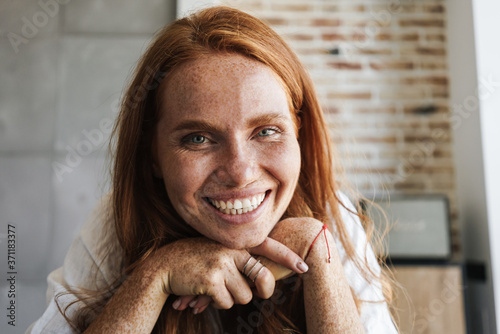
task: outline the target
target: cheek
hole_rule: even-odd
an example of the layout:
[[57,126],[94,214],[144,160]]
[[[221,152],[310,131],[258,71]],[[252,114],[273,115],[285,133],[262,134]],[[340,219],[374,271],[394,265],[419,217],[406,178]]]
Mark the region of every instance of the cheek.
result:
[[193,204],[195,200],[195,193],[201,186],[207,177],[206,173],[207,173],[206,163],[201,159],[193,159],[173,156],[173,157],[164,163],[163,173],[166,190],[172,203],[177,203],[182,202],[185,204]]
[[287,190],[294,190],[300,173],[301,160],[300,147],[296,141],[292,141],[288,145],[266,152],[265,157],[266,159],[270,159],[270,166],[276,178],[280,183],[283,186],[287,188]]

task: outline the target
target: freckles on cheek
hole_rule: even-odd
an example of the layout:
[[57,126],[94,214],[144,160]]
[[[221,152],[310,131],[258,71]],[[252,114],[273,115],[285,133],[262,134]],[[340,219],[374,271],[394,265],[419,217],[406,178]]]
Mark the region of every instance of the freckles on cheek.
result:
[[187,201],[192,200],[196,192],[200,187],[203,182],[203,178],[202,171],[199,167],[202,162],[202,159],[196,159],[189,157],[173,157],[169,162],[170,168],[167,169],[166,174],[166,181],[167,191],[172,200],[174,198],[178,201]]

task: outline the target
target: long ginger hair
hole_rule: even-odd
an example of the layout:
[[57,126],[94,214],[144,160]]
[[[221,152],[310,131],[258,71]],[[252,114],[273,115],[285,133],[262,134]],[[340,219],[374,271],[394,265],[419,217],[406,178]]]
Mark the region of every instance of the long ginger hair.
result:
[[[171,242],[200,235],[180,218],[171,204],[162,181],[154,177],[153,168],[152,144],[160,110],[158,101],[168,98],[168,92],[160,96],[161,81],[182,63],[215,53],[237,53],[267,65],[280,78],[288,97],[291,111],[299,121],[298,137],[301,153],[301,170],[295,193],[283,217],[313,217],[327,224],[344,246],[347,256],[353,261],[368,280],[376,277],[367,267],[365,260],[358,257],[342,220],[339,208],[342,204],[337,197],[338,184],[333,171],[338,170],[328,129],[311,80],[298,58],[281,37],[259,19],[238,10],[226,7],[212,7],[175,21],[159,32],[141,59],[124,97],[113,135],[114,140],[113,191],[113,211],[116,232],[124,254],[125,268],[123,275],[128,274],[147,259],[154,251]],[[257,331],[265,333],[282,333],[284,328],[300,331],[305,329],[305,317],[303,308],[302,289],[296,285],[287,306],[276,307],[272,314],[267,315]],[[189,312],[179,312],[170,307],[171,301],[170,297],[162,311],[153,333],[195,333],[200,330],[209,334],[208,316],[203,314],[194,316]],[[250,305],[235,305],[231,311],[217,311],[221,318],[232,311],[241,314],[256,310],[256,306]],[[360,215],[366,228],[371,231],[371,222]],[[386,299],[390,301],[390,285],[383,284],[386,288]],[[291,289],[281,282],[277,282],[277,289]],[[100,305],[104,306],[105,298],[101,296]],[[358,298],[353,294],[354,301],[359,302]],[[378,278],[384,281],[384,273]],[[92,307],[98,313],[99,307]]]

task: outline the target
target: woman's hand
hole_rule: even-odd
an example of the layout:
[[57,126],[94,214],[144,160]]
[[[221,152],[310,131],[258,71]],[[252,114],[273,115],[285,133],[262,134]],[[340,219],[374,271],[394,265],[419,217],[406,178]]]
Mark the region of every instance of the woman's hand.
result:
[[[307,269],[300,257],[282,244],[274,240],[269,240],[257,247],[247,250],[237,250],[229,249],[215,242],[205,238],[195,238],[180,240],[165,246],[154,255],[153,263],[160,268],[165,268],[165,273],[161,274],[162,280],[162,289],[165,294],[173,294],[183,296],[173,303],[173,307],[179,310],[185,309],[189,304],[193,309],[194,313],[200,313],[213,301],[216,308],[228,309],[235,304],[246,304],[252,300],[253,292],[258,296],[267,300],[274,292],[275,278],[271,272],[253,259],[249,260],[251,256],[250,253],[264,255],[299,273],[304,273]],[[255,266],[248,279],[241,272],[247,263],[246,274]]]
[[[247,250],[251,255],[261,255],[257,257],[271,273],[275,280],[279,280],[290,276],[296,273],[303,273],[307,271],[308,267],[304,260],[303,260],[310,245],[319,231],[322,227],[323,223],[313,218],[290,218],[279,222],[265,241],[258,246]],[[195,313],[203,312],[213,300],[209,295],[184,295],[176,300],[173,304],[174,309],[183,310],[190,306]],[[256,293],[259,297],[263,298],[257,290]],[[248,283],[252,286],[252,282]],[[218,307],[216,303],[214,306]]]
[[[323,223],[316,219],[304,217],[298,218],[290,218],[280,221],[271,232],[268,239],[264,243],[260,245],[258,250],[250,253],[261,255],[258,259],[272,272],[276,280],[285,279],[295,273],[287,266],[283,266],[283,262],[277,261],[259,250],[267,248],[266,242],[272,241],[283,245],[293,254],[298,254],[304,261],[308,251],[310,246],[314,240],[318,233],[322,229]],[[308,267],[304,262],[303,266]]]

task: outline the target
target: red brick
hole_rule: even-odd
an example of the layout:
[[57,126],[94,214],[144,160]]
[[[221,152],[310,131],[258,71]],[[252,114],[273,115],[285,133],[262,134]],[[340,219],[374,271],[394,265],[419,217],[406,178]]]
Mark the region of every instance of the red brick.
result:
[[375,168],[377,167],[371,168],[365,167],[363,168],[361,167],[357,167],[350,170],[350,171],[355,174],[361,173],[366,174],[395,174],[398,170],[394,167],[387,167]]
[[370,63],[370,67],[375,70],[411,70],[415,68],[415,64],[413,62],[405,61],[392,61],[388,62],[372,62]]
[[340,26],[340,20],[336,19],[314,19],[311,21],[311,25],[314,26],[320,27],[321,26],[335,27]]
[[433,88],[431,93],[433,98],[447,98],[449,97],[449,93],[447,88],[442,89],[438,88]]
[[347,40],[346,36],[342,34],[336,33],[329,33],[327,34],[322,34],[322,40],[327,41],[343,41]]
[[423,181],[419,182],[408,182],[402,181],[404,182],[397,182],[394,184],[394,188],[396,189],[403,190],[423,190],[427,187],[425,187],[425,183]]
[[400,40],[405,41],[418,41],[420,37],[419,34],[415,33],[408,33],[406,34],[401,34],[400,36]]
[[329,106],[327,107],[322,107],[323,112],[328,115],[339,114],[339,108],[334,106]]
[[328,98],[333,99],[354,99],[367,100],[371,99],[372,95],[371,92],[331,92],[327,94]]
[[447,69],[447,63],[443,60],[444,61],[440,61],[438,60],[434,59],[430,61],[426,61],[422,60],[420,64],[420,67],[425,70],[426,70]]
[[441,48],[421,47],[414,47],[412,48],[405,48],[401,50],[401,54],[406,55],[414,55],[412,54],[419,55],[427,55],[440,56],[444,56],[446,53],[445,49]]
[[341,4],[325,4],[322,6],[322,10],[326,12],[345,13],[360,13],[365,11],[366,9],[365,5],[361,5]]
[[329,62],[327,65],[330,67],[341,70],[360,70],[363,68],[362,67],[361,63],[348,62],[342,61],[338,61],[336,62]]
[[360,48],[356,48],[351,51],[352,52],[355,54],[374,55],[390,55],[393,53],[391,49],[374,48],[370,48],[362,47]]
[[440,19],[404,19],[399,21],[399,25],[403,27],[444,27],[444,20]]
[[433,157],[437,158],[450,157],[452,156],[451,152],[448,150],[444,150],[437,147],[433,152]]
[[312,9],[311,5],[304,4],[272,4],[271,7],[273,11],[294,12],[311,11]]
[[426,40],[429,41],[435,41],[442,42],[446,42],[446,36],[442,34],[427,34],[426,36]]
[[367,114],[395,114],[397,110],[393,107],[367,107],[365,108],[353,108],[352,112],[356,113]]
[[449,141],[449,137],[442,138],[440,139],[432,137],[434,136],[428,135],[421,135],[405,134],[404,137],[404,141],[407,143],[426,142],[434,142],[438,143],[447,142]]
[[394,136],[386,136],[382,137],[360,137],[356,138],[356,141],[359,143],[386,143],[393,144],[397,143],[397,138]]
[[302,34],[290,34],[292,35],[287,35],[287,39],[289,40],[304,41],[309,41],[314,39],[314,36],[310,35]]
[[393,34],[385,33],[380,33],[374,36],[375,41],[376,40],[381,41],[390,41],[394,40],[394,36]]
[[287,25],[289,24],[289,20],[277,17],[273,17],[269,18],[263,18],[263,20],[267,23],[272,26],[280,26]]
[[442,5],[425,5],[424,3],[423,8],[423,9],[425,12],[432,13],[444,13],[445,11],[444,6]]
[[431,76],[427,77],[411,77],[401,78],[400,82],[403,84],[421,84],[440,85],[444,86],[448,85],[448,79],[447,77],[437,76]]

